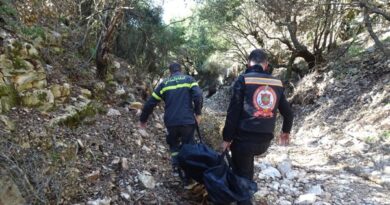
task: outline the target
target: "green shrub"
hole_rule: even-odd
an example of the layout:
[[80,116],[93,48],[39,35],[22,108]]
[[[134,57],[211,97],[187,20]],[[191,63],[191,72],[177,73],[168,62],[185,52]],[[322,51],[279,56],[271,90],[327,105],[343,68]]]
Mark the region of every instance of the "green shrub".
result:
[[16,9],[11,6],[10,6],[6,4],[2,5],[0,7],[0,14],[5,15],[3,14],[10,16],[16,16],[17,14],[17,13]]
[[22,33],[32,38],[35,38],[40,37],[45,38],[45,31],[42,27],[38,26],[33,26],[29,27],[22,27],[21,32],[22,30]]
[[348,54],[351,56],[356,56],[360,54],[361,54],[364,49],[361,45],[358,44],[354,44],[350,46],[348,50]]

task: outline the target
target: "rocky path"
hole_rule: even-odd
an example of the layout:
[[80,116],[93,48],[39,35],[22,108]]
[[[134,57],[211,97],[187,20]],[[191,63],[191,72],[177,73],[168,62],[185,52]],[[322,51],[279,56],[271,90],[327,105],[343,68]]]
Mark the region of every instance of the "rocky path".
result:
[[[269,150],[265,157],[260,157],[256,160],[257,180],[260,190],[256,195],[258,199],[264,197],[273,204],[279,204],[283,205],[294,204],[349,204],[384,205],[390,203],[389,190],[385,184],[379,184],[366,177],[359,176],[345,168],[344,164],[333,161],[329,156],[331,150],[326,149],[322,146],[313,145],[310,141],[305,141],[296,136],[290,147],[282,147],[274,144]],[[389,166],[380,174],[389,176]]]

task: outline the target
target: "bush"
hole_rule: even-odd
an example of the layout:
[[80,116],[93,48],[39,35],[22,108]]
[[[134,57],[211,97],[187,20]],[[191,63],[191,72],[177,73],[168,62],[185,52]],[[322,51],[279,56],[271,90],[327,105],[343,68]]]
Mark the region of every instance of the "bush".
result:
[[30,27],[22,27],[21,30],[22,33],[34,39],[35,38],[40,37],[45,38],[45,31],[42,27],[36,26],[32,26]]

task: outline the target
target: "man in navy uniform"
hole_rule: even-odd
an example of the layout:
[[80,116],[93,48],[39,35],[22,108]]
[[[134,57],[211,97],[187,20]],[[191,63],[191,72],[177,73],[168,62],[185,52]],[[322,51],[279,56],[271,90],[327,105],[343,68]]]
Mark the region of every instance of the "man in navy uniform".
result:
[[170,77],[164,80],[154,91],[144,106],[140,118],[140,127],[145,128],[148,117],[153,111],[154,108],[162,99],[165,103],[165,107],[164,122],[168,132],[166,140],[171,153],[172,164],[174,172],[178,173],[178,162],[176,157],[179,151],[181,143],[182,144],[194,143],[194,138],[195,124],[200,122],[201,116],[201,111],[203,104],[203,100],[202,91],[194,78],[188,75],[184,75],[181,71],[181,65],[177,63],[172,63],[169,67]]
[[[254,172],[254,156],[264,153],[268,148],[272,139],[274,138],[274,132],[277,110],[283,115],[283,123],[282,132],[280,136],[280,143],[284,145],[288,145],[293,121],[293,113],[285,97],[283,86],[281,81],[273,77],[267,72],[269,68],[267,55],[262,49],[255,49],[250,54],[248,60],[248,69],[241,75],[240,75],[234,84],[232,97],[228,108],[225,126],[223,130],[223,137],[222,150],[230,149],[232,153],[233,171],[238,175],[253,180]],[[239,205],[248,205],[252,204],[250,200],[238,202]]]

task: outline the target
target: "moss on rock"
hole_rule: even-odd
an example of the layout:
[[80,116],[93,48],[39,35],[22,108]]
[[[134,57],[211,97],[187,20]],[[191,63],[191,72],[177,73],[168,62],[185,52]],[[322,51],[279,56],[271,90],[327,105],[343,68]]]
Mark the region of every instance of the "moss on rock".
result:
[[76,106],[69,106],[67,109],[67,113],[66,113],[51,120],[50,125],[51,126],[53,126],[57,124],[62,125],[64,125],[70,127],[77,127],[85,118],[94,116],[98,113],[103,113],[105,112],[103,107],[101,104],[94,102],[90,102],[86,103],[82,103]]
[[4,113],[7,112],[13,107],[18,105],[20,100],[17,91],[10,85],[0,85],[0,113]]

